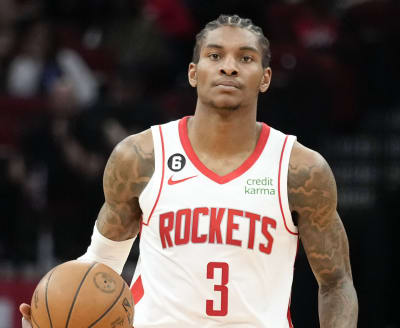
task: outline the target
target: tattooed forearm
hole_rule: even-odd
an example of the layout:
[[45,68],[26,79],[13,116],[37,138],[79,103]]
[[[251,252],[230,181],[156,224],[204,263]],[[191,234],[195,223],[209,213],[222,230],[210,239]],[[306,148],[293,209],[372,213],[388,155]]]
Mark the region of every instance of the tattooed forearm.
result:
[[322,328],[341,327],[352,328],[357,327],[357,319],[358,313],[357,296],[353,284],[351,280],[345,280],[343,284],[336,287],[328,288],[324,288],[320,287],[319,291],[318,300],[320,327]]
[[298,219],[298,225],[299,233],[311,267],[319,285],[319,311],[321,327],[356,327],[358,306],[356,293],[353,284],[349,256],[348,242],[345,230],[336,210],[337,201],[336,184],[332,173],[326,161],[318,154],[298,144],[293,150],[290,162],[288,181],[288,194],[290,206],[292,211]]
[[97,222],[97,226],[100,232],[105,236],[114,240],[123,240],[131,238],[137,234],[140,226],[141,212],[139,205],[138,198],[150,179],[154,171],[154,153],[150,130],[143,133],[130,137],[121,142],[114,150],[109,159],[105,169],[103,183],[105,198],[105,203],[99,213]]

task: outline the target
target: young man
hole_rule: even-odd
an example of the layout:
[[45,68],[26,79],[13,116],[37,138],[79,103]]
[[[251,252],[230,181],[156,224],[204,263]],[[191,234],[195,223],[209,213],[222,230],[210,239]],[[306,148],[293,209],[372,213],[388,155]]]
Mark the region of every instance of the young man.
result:
[[[292,327],[289,308],[294,265],[298,242],[300,237],[319,286],[319,314],[321,327],[356,327],[358,306],[351,273],[347,236],[336,210],[337,200],[335,180],[327,163],[320,155],[297,142],[295,137],[286,135],[256,120],[258,93],[267,91],[271,78],[269,43],[260,29],[249,20],[234,16],[222,16],[211,22],[199,33],[188,73],[189,83],[197,90],[198,98],[194,116],[165,124],[126,138],[113,151],[105,169],[104,180],[105,203],[100,211],[89,248],[83,259],[100,261],[121,272],[135,237],[140,233],[140,257],[131,286],[135,302],[134,327]],[[29,306],[21,305],[21,312],[29,320]]]

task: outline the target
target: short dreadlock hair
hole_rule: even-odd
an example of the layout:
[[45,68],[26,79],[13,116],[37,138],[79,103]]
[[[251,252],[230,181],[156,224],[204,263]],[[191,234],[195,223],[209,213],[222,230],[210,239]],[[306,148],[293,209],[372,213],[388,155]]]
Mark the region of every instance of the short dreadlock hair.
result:
[[262,65],[264,68],[269,67],[271,59],[270,43],[266,37],[265,37],[261,28],[253,24],[252,20],[247,18],[242,18],[237,15],[220,15],[217,19],[207,23],[205,27],[196,35],[196,41],[193,52],[192,61],[193,63],[197,64],[200,58],[200,52],[203,41],[207,33],[220,27],[225,26],[237,27],[246,29],[254,33],[258,37],[258,41],[262,52]]

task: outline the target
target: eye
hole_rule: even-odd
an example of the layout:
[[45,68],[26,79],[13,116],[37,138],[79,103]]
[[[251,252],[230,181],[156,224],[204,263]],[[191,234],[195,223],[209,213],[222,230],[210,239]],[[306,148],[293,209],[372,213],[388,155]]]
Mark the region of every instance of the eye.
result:
[[253,61],[253,58],[250,56],[243,56],[241,60],[241,61],[245,63],[249,63]]
[[221,57],[220,55],[215,53],[212,53],[207,56],[211,59],[211,60],[216,61],[220,59]]

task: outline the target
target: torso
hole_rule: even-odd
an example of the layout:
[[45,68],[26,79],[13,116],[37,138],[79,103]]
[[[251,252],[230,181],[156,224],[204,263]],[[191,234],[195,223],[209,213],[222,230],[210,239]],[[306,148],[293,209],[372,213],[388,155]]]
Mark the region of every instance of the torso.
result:
[[254,151],[239,167],[234,162],[229,174],[220,175],[203,163],[198,157],[191,146],[186,129],[186,119],[151,128],[154,145],[155,169],[153,175],[140,195],[139,201],[143,214],[140,243],[140,257],[133,281],[132,288],[135,300],[135,327],[212,327],[216,326],[243,327],[291,327],[288,311],[294,264],[298,240],[297,227],[292,223],[287,194],[287,176],[290,154],[295,138],[281,133],[264,124]]

